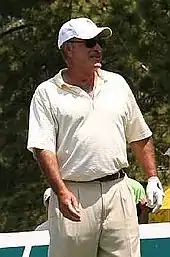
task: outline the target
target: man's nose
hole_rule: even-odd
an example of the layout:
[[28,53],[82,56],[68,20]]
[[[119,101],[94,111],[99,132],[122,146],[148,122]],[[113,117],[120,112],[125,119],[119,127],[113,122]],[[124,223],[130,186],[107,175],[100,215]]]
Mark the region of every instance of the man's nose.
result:
[[102,47],[98,44],[100,43],[96,43],[96,44],[93,49],[99,52],[102,52]]

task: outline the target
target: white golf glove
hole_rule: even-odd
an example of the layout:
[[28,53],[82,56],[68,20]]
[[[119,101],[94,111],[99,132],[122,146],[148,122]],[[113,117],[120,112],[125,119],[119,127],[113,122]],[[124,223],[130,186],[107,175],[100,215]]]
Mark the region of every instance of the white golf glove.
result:
[[157,176],[153,176],[148,179],[148,183],[146,188],[147,200],[147,205],[148,207],[153,209],[152,211],[153,213],[157,211],[158,211],[162,204],[164,195],[163,188],[161,183],[158,177]]

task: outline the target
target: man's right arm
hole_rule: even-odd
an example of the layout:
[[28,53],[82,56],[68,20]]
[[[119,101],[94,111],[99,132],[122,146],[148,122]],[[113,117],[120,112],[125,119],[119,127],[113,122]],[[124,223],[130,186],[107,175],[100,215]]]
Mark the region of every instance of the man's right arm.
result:
[[[64,217],[74,221],[79,221],[80,219],[77,206],[78,204],[76,199],[74,195],[69,191],[61,177],[58,160],[56,154],[56,141],[58,130],[58,123],[54,120],[49,99],[50,96],[53,92],[53,88],[49,82],[44,82],[37,88],[33,96],[30,107],[29,124],[28,143],[27,148],[33,153],[36,158],[48,181],[51,187],[56,194],[58,198],[59,208],[62,213]],[[48,95],[47,93],[46,88],[48,88]]]
[[56,194],[58,198],[59,204],[59,208],[63,215],[65,217],[73,221],[80,221],[80,217],[77,199],[76,198],[71,191],[69,191],[61,177],[58,160],[55,154],[49,151],[41,149],[34,148],[34,153],[39,164],[39,165],[46,177],[48,182],[53,190]]

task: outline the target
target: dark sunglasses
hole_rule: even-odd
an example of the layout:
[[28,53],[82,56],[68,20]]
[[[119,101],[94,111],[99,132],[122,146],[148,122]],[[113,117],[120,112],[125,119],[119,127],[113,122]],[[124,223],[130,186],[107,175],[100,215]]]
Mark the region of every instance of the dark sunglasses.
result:
[[85,44],[87,48],[92,48],[98,44],[102,49],[105,45],[105,41],[102,39],[97,39],[94,38],[90,39],[86,39],[81,41],[73,40],[68,41],[71,43],[83,43]]

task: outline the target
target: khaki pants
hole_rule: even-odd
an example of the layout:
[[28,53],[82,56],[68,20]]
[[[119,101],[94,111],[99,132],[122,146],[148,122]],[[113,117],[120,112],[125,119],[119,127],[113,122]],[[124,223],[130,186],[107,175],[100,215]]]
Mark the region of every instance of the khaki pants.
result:
[[140,248],[139,235],[135,203],[131,194],[131,191],[127,182],[126,175],[125,178],[106,182],[86,182],[82,183],[76,182],[66,182],[67,186],[74,194],[78,199],[81,209],[81,222],[73,222],[63,217],[58,208],[57,196],[53,193],[50,200],[49,212],[50,228],[50,236],[49,257],[140,257]]

